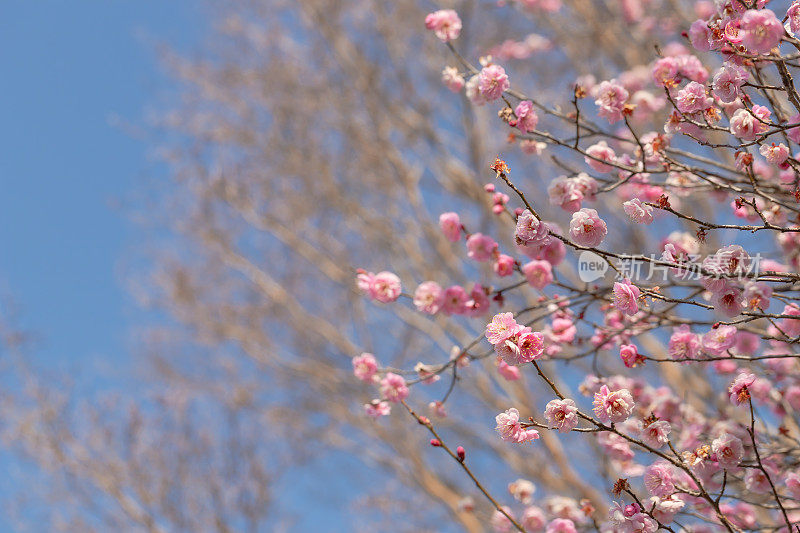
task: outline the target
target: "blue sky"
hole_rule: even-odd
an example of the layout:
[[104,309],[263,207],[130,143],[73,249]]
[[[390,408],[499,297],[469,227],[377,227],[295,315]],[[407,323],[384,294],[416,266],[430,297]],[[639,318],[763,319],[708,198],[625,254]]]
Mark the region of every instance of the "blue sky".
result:
[[167,92],[171,84],[160,68],[151,43],[157,39],[181,49],[192,49],[201,39],[207,25],[201,3],[184,0],[105,0],[101,1],[9,0],[0,3],[0,66],[4,79],[0,84],[0,294],[16,302],[22,324],[38,336],[37,355],[59,368],[88,368],[84,363],[113,360],[115,367],[126,354],[136,309],[119,275],[120,262],[137,242],[136,226],[117,204],[137,191],[140,182],[160,169],[147,162],[147,144],[114,124],[114,116],[141,125],[146,108]]

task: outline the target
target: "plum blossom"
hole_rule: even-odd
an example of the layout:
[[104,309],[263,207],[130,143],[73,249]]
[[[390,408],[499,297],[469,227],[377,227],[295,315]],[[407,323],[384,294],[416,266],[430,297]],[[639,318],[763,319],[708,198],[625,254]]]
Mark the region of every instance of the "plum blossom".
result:
[[788,490],[792,496],[796,499],[800,499],[800,475],[796,472],[791,472],[786,475],[784,482]]
[[633,221],[640,224],[648,224],[652,223],[654,219],[653,214],[653,207],[645,204],[638,198],[634,198],[623,203],[623,210],[630,218]]
[[479,233],[475,233],[468,236],[466,243],[468,251],[468,257],[479,262],[491,260],[498,247],[496,241],[489,236]]
[[377,372],[377,362],[373,354],[365,352],[357,356],[352,358],[352,364],[355,377],[365,382],[372,382]]
[[529,506],[525,508],[519,522],[527,532],[536,532],[544,529],[546,522],[546,518],[544,512],[539,507]]
[[534,260],[523,265],[521,269],[527,280],[530,285],[540,290],[549,284],[553,282],[554,278],[552,272],[552,266],[548,261],[542,260]]
[[364,404],[365,413],[372,418],[378,418],[382,416],[388,416],[391,411],[391,407],[389,403],[385,401],[376,399],[369,403]]
[[740,95],[741,87],[747,79],[749,75],[747,71],[740,66],[729,62],[727,62],[715,73],[712,84],[712,91],[722,102],[727,103],[734,102]]
[[660,448],[668,442],[668,437],[671,430],[671,426],[668,421],[658,420],[645,425],[642,429],[640,437],[645,444],[655,449]]
[[787,20],[784,27],[791,34],[796,37],[799,32],[800,34],[800,1],[795,0],[788,9],[786,14]]
[[768,126],[762,122],[768,122],[771,113],[767,108],[758,105],[754,105],[751,111],[743,108],[736,111],[730,119],[730,130],[733,135],[746,142],[754,141],[757,136],[767,131]]
[[644,484],[648,491],[653,495],[662,498],[668,497],[675,491],[674,478],[674,474],[672,466],[663,461],[657,461],[646,468],[644,475]]
[[552,428],[557,428],[559,432],[569,432],[577,426],[578,422],[577,408],[574,401],[570,399],[554,399],[547,403],[544,413],[544,415],[548,422],[548,425]]
[[624,108],[629,96],[628,91],[620,84],[615,80],[602,81],[594,90],[596,98],[595,103],[599,108],[598,115],[606,119],[612,124],[622,120]]
[[433,281],[427,281],[420,284],[415,291],[413,298],[413,303],[420,312],[433,315],[439,311],[444,303],[445,293],[441,286],[437,283]]
[[789,156],[789,149],[785,144],[781,143],[778,144],[772,143],[769,145],[763,144],[759,149],[760,154],[770,163],[777,166],[781,165],[786,161]]
[[535,430],[522,428],[519,419],[519,411],[515,408],[511,408],[496,416],[496,429],[501,436],[502,440],[519,443],[528,442],[539,438],[539,433]]
[[493,265],[493,269],[496,274],[501,277],[506,277],[512,275],[514,271],[515,262],[514,258],[508,255],[502,253],[497,256]]
[[357,286],[372,299],[384,303],[389,303],[395,301],[400,295],[402,290],[399,277],[392,273],[387,271],[383,271],[376,274],[359,269],[357,277]]
[[443,42],[447,42],[458,38],[462,27],[462,23],[456,11],[449,9],[443,9],[428,14],[425,19],[425,25],[428,30],[434,31],[434,34]]
[[525,246],[540,245],[545,245],[550,239],[548,225],[536,218],[528,209],[518,216],[515,232],[515,239],[517,244]]
[[587,154],[584,158],[585,162],[594,170],[601,173],[605,173],[613,171],[615,167],[604,162],[616,163],[616,155],[613,149],[609,147],[605,141],[601,141],[585,149]]
[[445,237],[452,242],[459,242],[461,235],[462,225],[458,214],[453,212],[448,212],[446,213],[442,213],[439,218],[439,225]]
[[498,99],[510,86],[507,75],[502,67],[498,65],[488,65],[481,70],[479,76],[479,83],[478,88],[481,94],[486,100],[491,101]]
[[620,347],[620,357],[627,368],[633,368],[644,363],[645,361],[642,355],[638,353],[638,348],[633,344],[622,344]]
[[768,54],[779,42],[784,33],[784,28],[780,21],[772,11],[767,9],[756,10],[752,9],[746,11],[740,20],[740,32],[742,39],[742,44],[749,50],[756,53],[764,54]]
[[570,224],[569,235],[578,245],[588,247],[596,247],[602,242],[607,234],[607,228],[606,224],[599,216],[596,210],[587,208],[583,208],[573,214]]
[[508,485],[509,493],[518,501],[527,505],[533,502],[532,496],[536,490],[536,486],[531,481],[523,479],[518,479]]
[[539,119],[533,107],[533,103],[527,100],[519,103],[514,112],[517,118],[516,121],[516,127],[525,134],[535,130]]
[[458,93],[463,89],[466,83],[463,77],[459,72],[457,68],[450,66],[446,66],[442,72],[442,82],[451,92]]
[[744,455],[744,448],[741,439],[727,433],[724,433],[712,442],[712,450],[716,457],[717,462],[724,468],[734,468],[738,466]]
[[573,521],[569,519],[565,518],[556,518],[550,522],[547,526],[545,533],[577,533],[577,530]]
[[397,403],[407,398],[409,394],[409,390],[403,377],[389,371],[380,382],[380,393],[382,398],[394,403]]
[[734,380],[729,387],[730,401],[735,405],[739,405],[748,401],[751,396],[748,387],[752,386],[756,379],[754,375],[746,371],[742,371]]
[[514,518],[514,514],[510,508],[506,506],[501,506],[502,512],[499,510],[495,510],[490,518],[489,523],[494,531],[497,533],[510,533],[514,528],[513,524],[509,518],[510,517]]
[[639,288],[634,285],[627,278],[620,282],[615,282],[613,288],[613,303],[615,308],[628,315],[634,315],[639,311],[638,300],[641,294]]
[[560,176],[554,179],[548,188],[549,201],[551,205],[558,205],[563,209],[570,212],[575,212],[581,208],[581,204],[584,199],[590,200],[594,200],[598,187],[596,180],[583,172],[574,177]]
[[514,318],[513,313],[507,312],[496,314],[490,323],[486,327],[485,338],[493,345],[499,344],[510,338],[520,332],[523,326],[519,325]]
[[679,91],[675,98],[678,110],[684,113],[692,113],[704,111],[713,105],[713,99],[707,96],[705,86],[699,83],[692,81]]
[[737,328],[731,325],[721,325],[716,328],[713,328],[703,335],[701,341],[703,351],[709,355],[714,356],[720,356],[725,354],[727,350],[733,346],[736,340]]
[[674,329],[668,344],[668,352],[671,357],[676,360],[691,360],[696,358],[700,348],[700,342],[697,335],[691,332],[688,325],[684,324]]
[[443,303],[442,304],[441,309],[447,316],[463,314],[467,313],[467,302],[469,301],[469,297],[466,291],[463,287],[456,285],[448,287],[445,291]]
[[607,385],[602,385],[600,389],[594,396],[594,412],[601,421],[605,423],[619,423],[625,421],[632,413],[635,405],[631,393],[626,389],[620,389],[612,392]]
[[707,23],[703,20],[697,20],[691,24],[689,31],[689,38],[694,48],[700,51],[707,51],[711,50],[711,32]]

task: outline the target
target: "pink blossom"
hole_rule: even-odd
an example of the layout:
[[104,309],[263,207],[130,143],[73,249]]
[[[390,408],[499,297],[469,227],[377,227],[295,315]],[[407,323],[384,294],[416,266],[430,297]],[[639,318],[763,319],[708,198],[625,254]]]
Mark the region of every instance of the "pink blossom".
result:
[[507,312],[496,314],[486,328],[485,336],[492,345],[496,345],[501,343],[520,332],[523,326],[519,325],[514,318],[513,313]]
[[605,423],[619,423],[624,421],[632,414],[634,407],[634,402],[631,393],[626,389],[621,389],[614,391],[610,391],[607,385],[603,385],[600,389],[594,396],[594,411],[598,418]]
[[796,316],[799,318],[787,318],[781,319],[781,325],[780,329],[788,336],[793,337],[800,335],[800,306],[794,303],[790,303],[785,306],[782,312],[783,315]]
[[439,222],[440,227],[445,237],[452,242],[460,241],[462,225],[458,214],[453,212],[448,212],[440,215]]
[[533,260],[522,266],[522,272],[530,285],[540,290],[549,284],[553,282],[554,278],[552,272],[552,266],[548,261],[542,260]]
[[634,198],[623,203],[623,210],[630,218],[634,222],[642,224],[649,224],[653,222],[653,207],[643,203],[638,198]]
[[544,529],[546,521],[545,513],[538,507],[530,506],[525,508],[520,519],[521,524],[526,531],[532,533],[540,531]]
[[357,279],[357,285],[363,291],[372,299],[384,303],[389,303],[397,300],[401,293],[401,283],[399,278],[394,274],[387,271],[383,271],[376,274],[359,269]]
[[640,438],[644,443],[652,448],[656,449],[660,448],[668,442],[668,436],[671,431],[671,427],[669,422],[662,420],[657,420],[643,427]]
[[699,83],[692,81],[679,91],[675,98],[677,109],[683,113],[692,113],[704,111],[713,105],[713,99],[707,96],[705,86]]
[[478,88],[481,94],[486,100],[491,101],[495,100],[501,97],[503,92],[507,90],[510,86],[507,75],[501,66],[492,64],[483,68],[480,72],[479,77],[479,83]]
[[620,357],[627,368],[632,368],[645,362],[644,358],[639,354],[638,349],[635,344],[622,344],[620,347]]
[[365,352],[360,355],[352,358],[352,363],[354,374],[360,380],[367,382],[372,382],[377,371],[377,362],[373,354]]
[[700,51],[708,51],[712,48],[710,43],[711,35],[708,25],[704,20],[697,20],[691,24],[689,31],[689,38],[694,48]]
[[730,103],[735,101],[740,95],[741,87],[747,79],[749,74],[745,69],[738,65],[726,62],[715,74],[713,81],[713,92],[723,103]]
[[432,30],[436,36],[443,42],[447,42],[451,40],[457,39],[462,28],[462,23],[458,15],[454,10],[448,9],[444,9],[433,12],[427,15],[425,19],[425,25],[428,30]]
[[511,408],[496,416],[496,429],[503,440],[518,443],[528,442],[539,438],[539,433],[535,430],[522,428],[519,419],[519,411],[515,408]]
[[664,498],[670,496],[675,490],[673,468],[667,463],[663,461],[657,461],[646,468],[644,475],[644,483],[646,488],[652,495]]
[[606,119],[612,124],[622,120],[624,107],[629,96],[628,91],[615,80],[601,82],[594,90],[596,98],[595,103],[599,108],[598,115]]
[[561,432],[569,432],[577,426],[578,422],[577,408],[574,401],[570,399],[554,399],[547,403],[544,414],[551,428],[556,428]]
[[730,130],[733,135],[746,142],[754,141],[757,136],[767,131],[768,126],[760,121],[767,121],[772,113],[762,106],[754,105],[752,111],[743,108],[736,111],[730,119]]
[[671,87],[677,84],[679,72],[679,61],[674,57],[664,57],[655,62],[652,69],[652,76],[655,83],[662,87]]
[[441,308],[444,302],[444,291],[438,283],[431,281],[426,281],[419,285],[415,291],[413,298],[413,302],[417,309],[424,313],[433,315],[437,313]]
[[515,517],[512,511],[508,506],[503,506],[502,509],[505,513],[505,514],[499,510],[495,510],[490,518],[489,523],[494,531],[497,533],[510,533],[514,528],[513,524],[508,517]]
[[751,397],[748,387],[752,386],[756,379],[754,375],[746,371],[742,371],[734,380],[729,387],[730,401],[735,405],[739,405],[748,401]]
[[539,119],[533,107],[533,103],[527,100],[519,103],[514,112],[517,118],[516,123],[517,128],[524,133],[528,133],[535,130]]
[[512,275],[514,271],[515,262],[514,258],[508,255],[504,254],[499,254],[496,259],[493,265],[493,269],[496,274],[501,277],[506,277]]
[[[787,135],[790,140],[796,144],[800,144],[800,126],[796,126],[786,130]],[[788,123],[791,124],[800,124],[800,114],[796,114],[789,118]]]
[[463,77],[455,67],[447,66],[442,70],[442,82],[451,92],[458,93],[465,87],[465,81]]
[[795,0],[788,9],[786,15],[788,19],[785,25],[785,29],[787,29],[793,36],[797,37],[797,35],[800,31],[800,1]]
[[488,298],[487,289],[480,284],[476,283],[473,287],[469,294],[470,298],[465,304],[466,308],[466,314],[471,317],[479,317],[485,314],[489,309],[491,304]]
[[713,294],[712,301],[716,309],[728,317],[734,317],[738,315],[742,312],[744,302],[741,290],[731,284],[725,283],[722,288]]
[[642,512],[639,512],[631,516],[626,525],[626,529],[625,531],[633,533],[655,533],[660,528],[657,522],[646,514]]
[[609,147],[605,141],[601,141],[586,149],[586,155],[584,158],[585,162],[593,169],[598,172],[603,173],[611,172],[615,167],[602,162],[605,161],[615,163],[616,161],[616,155],[613,149]]
[[637,313],[639,309],[638,304],[638,300],[640,296],[640,290],[626,278],[623,282],[615,282],[613,288],[613,301],[615,308],[628,315],[633,315]]
[[596,210],[587,208],[583,208],[573,214],[570,224],[569,234],[578,245],[588,247],[596,247],[601,243],[607,234],[607,228],[606,224],[598,215]]
[[403,377],[393,373],[388,372],[380,382],[380,393],[383,398],[393,403],[397,403],[407,398],[409,394],[409,390]]
[[745,302],[745,306],[754,310],[767,310],[770,305],[770,299],[773,291],[772,287],[765,282],[758,281],[760,282],[748,282],[745,288],[743,295]]
[[391,406],[388,402],[376,399],[369,403],[364,404],[365,413],[372,418],[378,418],[382,416],[386,416],[390,414],[391,410]]
[[444,299],[441,309],[447,316],[462,314],[465,314],[467,310],[467,303],[469,298],[464,288],[455,284],[445,290]]
[[523,479],[518,479],[510,484],[509,482],[508,489],[510,494],[518,501],[524,504],[530,504],[532,501],[532,496],[536,490],[536,486],[530,481]]
[[465,83],[465,94],[472,104],[476,106],[484,106],[488,101],[479,89],[480,85],[480,74],[475,74]]
[[539,245],[546,245],[550,238],[548,226],[536,218],[528,209],[518,216],[515,232],[515,239],[517,244],[526,246]]
[[741,439],[727,433],[723,433],[712,442],[712,450],[716,457],[717,462],[724,468],[730,469],[738,466],[744,455],[744,448]]
[[800,499],[800,475],[796,472],[791,472],[786,475],[784,482],[788,490],[792,497],[796,499]]
[[770,481],[764,473],[764,472],[759,469],[748,469],[744,477],[745,487],[747,491],[758,494],[764,494],[771,491]]
[[720,356],[725,354],[734,344],[736,340],[737,328],[731,325],[721,325],[716,328],[713,328],[703,335],[702,340],[702,348],[705,353],[712,356]]
[[747,10],[740,20],[740,32],[742,39],[742,44],[750,51],[762,54],[768,54],[779,42],[784,33],[784,28],[780,21],[771,10],[765,9],[759,10]]
[[781,143],[778,144],[772,143],[769,145],[762,145],[759,149],[760,154],[770,163],[777,166],[782,165],[787,159],[789,155],[789,149],[785,144]]
[[548,524],[546,529],[546,533],[577,533],[577,530],[573,521],[569,519],[565,518],[556,518]]
[[537,332],[532,332],[529,327],[522,327],[518,333],[502,342],[494,345],[495,351],[504,361],[511,365],[516,365],[530,362],[538,358],[544,352],[544,338],[542,334]]
[[498,372],[502,377],[508,381],[515,381],[521,378],[521,372],[519,368],[515,366],[510,365],[500,358],[498,358],[497,368]]
[[475,233],[468,236],[466,243],[468,251],[468,257],[476,261],[482,262],[491,260],[498,246],[494,239],[481,233]]
[[700,343],[697,335],[691,332],[688,325],[684,324],[674,329],[669,341],[668,348],[668,352],[671,357],[676,360],[691,360],[696,358],[700,347]]
[[574,180],[565,176],[559,176],[553,180],[548,188],[548,192],[550,204],[559,206],[566,211],[573,212],[577,211],[580,207],[584,196],[577,182]]

